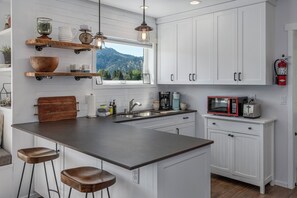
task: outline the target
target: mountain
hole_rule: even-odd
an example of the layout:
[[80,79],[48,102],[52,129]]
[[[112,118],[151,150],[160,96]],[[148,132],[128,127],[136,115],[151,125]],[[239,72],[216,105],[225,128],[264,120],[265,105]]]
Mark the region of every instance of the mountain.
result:
[[96,69],[98,70],[102,70],[109,71],[111,75],[112,73],[113,75],[114,71],[120,70],[123,74],[128,73],[133,70],[138,70],[142,71],[143,63],[143,57],[139,57],[120,53],[115,50],[111,48],[105,48],[101,50],[98,50],[96,55],[97,57]]

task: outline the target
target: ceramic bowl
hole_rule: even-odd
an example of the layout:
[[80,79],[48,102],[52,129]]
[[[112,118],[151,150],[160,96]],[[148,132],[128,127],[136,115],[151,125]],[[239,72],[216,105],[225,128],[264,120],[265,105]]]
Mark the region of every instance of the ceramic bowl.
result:
[[37,56],[34,56],[30,57],[30,62],[33,68],[36,72],[54,72],[57,67],[59,62],[59,58],[57,57],[53,57]]

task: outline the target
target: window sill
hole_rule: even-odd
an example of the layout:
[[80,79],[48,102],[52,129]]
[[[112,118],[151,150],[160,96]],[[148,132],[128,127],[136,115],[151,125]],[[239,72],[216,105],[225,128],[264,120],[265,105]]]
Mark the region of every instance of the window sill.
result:
[[155,84],[137,84],[139,85],[135,84],[125,84],[119,85],[121,84],[114,85],[110,85],[106,84],[102,85],[96,85],[94,82],[93,87],[95,89],[129,89],[146,88],[155,88],[158,86]]

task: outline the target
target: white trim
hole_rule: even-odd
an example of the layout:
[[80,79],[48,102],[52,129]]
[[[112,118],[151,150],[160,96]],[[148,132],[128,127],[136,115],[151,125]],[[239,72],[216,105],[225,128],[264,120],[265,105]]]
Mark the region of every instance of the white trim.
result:
[[[293,97],[293,89],[297,86],[293,76],[295,72],[294,72],[296,68],[292,67],[291,66],[295,63],[291,63],[289,66],[288,79],[288,180],[287,187],[291,189],[295,188],[295,184],[296,174],[295,166],[294,145],[297,142],[294,142],[295,137],[294,136],[294,127],[293,104],[294,101],[292,97]],[[293,52],[293,39],[294,33],[297,29],[297,25],[296,23],[294,24],[288,24],[284,27],[288,32],[288,56],[291,57],[294,55]]]
[[285,30],[288,31],[292,31],[297,30],[297,23],[291,23],[293,24],[288,24],[285,26]]
[[286,188],[288,188],[288,184],[285,182],[279,180],[275,180],[275,185]]

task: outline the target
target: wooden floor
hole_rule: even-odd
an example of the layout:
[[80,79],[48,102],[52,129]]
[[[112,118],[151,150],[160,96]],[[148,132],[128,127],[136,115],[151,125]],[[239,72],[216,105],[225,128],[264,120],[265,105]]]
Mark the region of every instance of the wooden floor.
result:
[[211,186],[212,190],[211,195],[212,198],[297,198],[297,189],[292,190],[277,186],[274,186],[266,185],[266,193],[267,194],[263,195],[259,193],[260,188],[255,186],[244,183],[226,178],[220,176],[212,175]]

